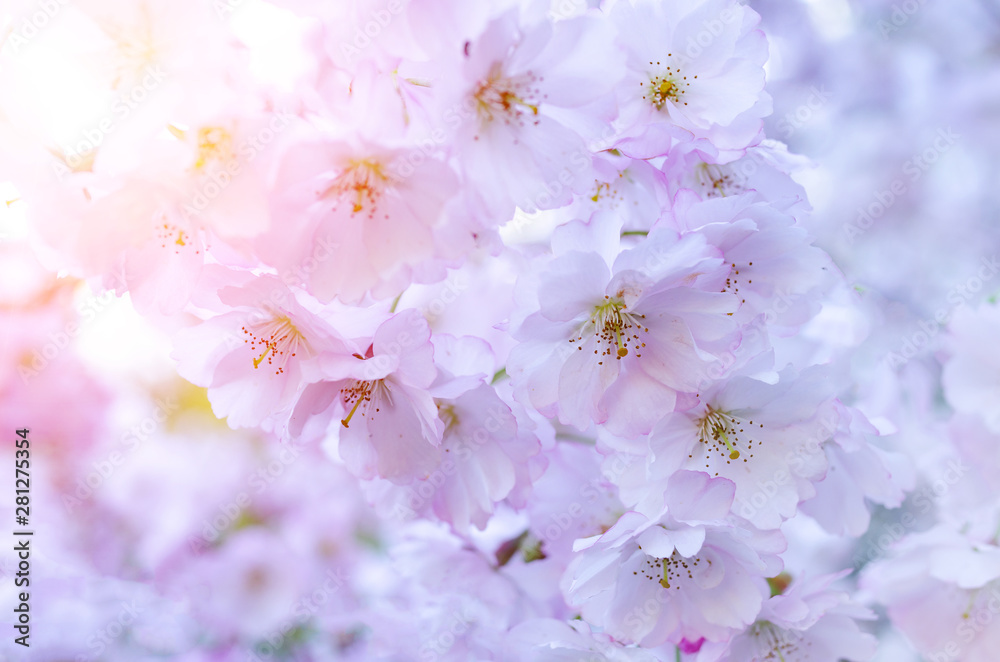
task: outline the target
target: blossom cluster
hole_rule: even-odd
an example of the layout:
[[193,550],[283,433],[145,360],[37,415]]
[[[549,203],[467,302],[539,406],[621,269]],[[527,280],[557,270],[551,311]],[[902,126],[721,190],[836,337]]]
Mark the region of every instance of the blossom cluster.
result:
[[[333,660],[866,661],[876,657],[876,602],[923,653],[987,661],[1000,628],[977,614],[1000,612],[999,512],[984,496],[999,488],[1000,360],[990,341],[1000,330],[996,304],[956,312],[940,355],[947,414],[936,424],[943,442],[901,449],[911,407],[897,361],[867,365],[860,329],[878,306],[859,291],[852,263],[832,248],[805,191],[809,163],[778,140],[797,115],[773,118],[768,40],[756,7],[734,0],[486,0],[260,0],[74,0],[72,4],[18,2],[0,61],[0,180],[8,207],[28,220],[23,234],[0,249],[19,285],[1,291],[0,420],[45,440],[39,520],[55,541],[36,582],[36,620],[66,625],[37,635],[31,659]],[[109,308],[132,321],[132,341],[160,356],[130,381],[108,379],[77,347]],[[911,517],[931,458],[949,469],[949,506],[863,559],[865,546],[888,512]],[[83,98],[54,113],[52,88]],[[18,661],[26,654],[5,640],[0,651]]]

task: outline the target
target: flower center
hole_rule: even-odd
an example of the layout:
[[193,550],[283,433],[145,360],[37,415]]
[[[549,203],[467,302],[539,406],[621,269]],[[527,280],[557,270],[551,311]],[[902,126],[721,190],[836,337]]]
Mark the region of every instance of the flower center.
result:
[[[767,621],[760,621],[751,626],[750,633],[756,643],[757,655],[755,659],[763,661],[773,661],[786,662],[786,654],[792,659],[800,659],[795,655],[799,650],[798,644],[804,637],[799,633],[783,629]],[[810,642],[806,642],[807,647]]]
[[602,197],[606,197],[611,194],[612,191],[610,183],[606,182],[596,181],[596,193],[590,198],[595,203],[600,201]]
[[369,218],[373,216],[376,210],[378,201],[387,188],[392,184],[390,177],[382,163],[373,159],[359,159],[350,161],[347,168],[337,176],[328,188],[320,194],[322,198],[329,197],[346,198],[352,206],[352,215],[367,209]]
[[[207,165],[215,163],[221,167],[225,167],[236,158],[233,137],[227,129],[217,126],[199,127],[194,141],[196,145],[197,157],[193,166],[194,171],[203,171]],[[174,137],[181,141],[186,141],[188,137],[188,131],[172,124],[168,124],[166,128]]]
[[[614,356],[618,361],[629,354],[630,344],[637,358],[642,356],[639,350],[645,346],[638,333],[649,331],[641,322],[646,316],[627,312],[627,306],[621,299],[605,296],[606,302],[596,307],[590,320],[583,325],[577,337],[568,339],[570,343],[582,343],[585,336],[592,332],[596,339],[597,345],[593,352],[599,357],[598,365],[602,365],[605,357]],[[578,350],[583,350],[582,344],[577,344]]]
[[[644,578],[650,581],[654,581],[664,588],[668,589],[673,588],[679,590],[679,581],[685,579],[693,579],[693,571],[703,562],[700,557],[683,557],[675,550],[669,557],[665,558],[646,556],[642,566],[638,571],[632,573],[636,575],[641,573]],[[711,561],[707,560],[707,564],[711,565]]]
[[[391,402],[389,390],[382,379],[375,380],[363,380],[354,382],[340,391],[345,407],[352,406],[346,417],[341,420],[342,425],[347,429],[353,416],[357,413],[363,417],[367,414],[371,418],[372,414],[380,411],[380,404],[383,398]],[[374,412],[368,412],[374,406]]]
[[250,345],[254,368],[257,369],[266,361],[269,367],[274,369],[276,375],[284,373],[284,368],[291,357],[295,357],[299,351],[308,351],[308,346],[305,340],[287,316],[281,316],[260,324],[242,326],[244,342]]
[[444,433],[447,437],[448,432],[457,426],[459,421],[458,416],[453,405],[438,403],[436,406],[440,420],[444,423],[445,429]]
[[[645,87],[642,99],[650,101],[657,110],[663,110],[668,101],[674,104],[688,105],[683,99],[690,84],[687,77],[683,75],[680,68],[668,66],[663,71],[661,62],[650,61],[649,65],[660,69],[662,73],[650,74],[649,82],[641,81],[640,86]],[[672,54],[668,53],[668,57],[672,57]]]
[[180,254],[181,251],[189,247],[194,248],[195,254],[200,254],[200,249],[189,232],[168,221],[166,214],[161,217],[163,222],[156,225],[155,230],[157,239],[161,241],[161,248],[168,248],[173,250],[175,254]]
[[473,94],[477,112],[482,123],[486,124],[498,119],[509,125],[514,124],[525,126],[525,116],[530,115],[533,124],[538,124],[539,102],[540,90],[534,85],[542,79],[529,72],[512,77],[505,76],[499,63],[492,66],[486,79],[480,82]]
[[[738,447],[743,447],[747,453],[748,457],[743,457],[744,462],[753,457],[752,448],[755,442],[745,430],[754,424],[751,419],[745,428],[742,420],[725,412],[709,407],[706,414],[701,420],[699,437],[701,442],[705,444],[709,453],[716,452],[726,459],[726,464],[741,457],[741,453]],[[758,425],[763,429],[763,424]]]
[[706,197],[721,197],[741,193],[745,190],[743,183],[736,178],[728,167],[716,164],[701,163],[694,169],[694,176],[696,183]]
[[225,129],[221,127],[201,127],[197,133],[198,157],[195,163],[195,169],[202,169],[206,165],[214,161],[225,164],[234,159],[233,140],[231,134]]

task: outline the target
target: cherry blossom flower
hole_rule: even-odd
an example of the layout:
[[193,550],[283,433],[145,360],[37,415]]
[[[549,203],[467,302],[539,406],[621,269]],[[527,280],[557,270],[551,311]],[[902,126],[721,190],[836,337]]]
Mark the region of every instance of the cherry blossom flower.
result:
[[[440,462],[428,476],[399,488],[387,482],[373,489],[387,514],[410,518],[418,514],[425,517],[436,517],[451,524],[458,533],[466,533],[471,525],[483,530],[497,505],[509,497],[522,507],[533,479],[545,466],[530,459],[539,452],[539,441],[520,429],[515,415],[485,378],[493,374],[494,360],[490,351],[483,341],[469,337],[434,336],[438,377],[431,389],[439,417],[444,425],[440,450]],[[486,370],[475,374],[466,374],[478,369]]]
[[859,411],[846,408],[838,404],[839,425],[830,442],[823,446],[827,455],[829,468],[824,479],[815,485],[816,496],[800,504],[801,510],[815,519],[828,531],[841,535],[860,536],[868,529],[871,519],[868,501],[890,508],[898,508],[902,503],[906,492],[915,486],[914,469],[902,454],[889,452],[872,443],[879,433]]
[[308,422],[322,430],[329,424],[337,431],[337,452],[352,473],[367,480],[378,476],[399,484],[406,484],[418,478],[426,479],[441,461],[441,442],[445,426],[429,389],[437,376],[433,358],[434,351],[426,321],[413,309],[394,315],[382,323],[375,332],[364,354],[355,353],[346,360],[330,364],[319,379],[305,388],[291,416],[290,431],[294,437],[303,433]]
[[668,8],[650,0],[619,0],[609,8],[609,17],[618,29],[620,43],[628,50],[628,74],[616,90],[623,110],[618,121],[623,136],[616,146],[635,158],[648,158],[666,155],[674,143],[696,139],[706,141],[721,163],[740,157],[746,148],[759,143],[761,136],[761,118],[771,111],[770,97],[764,91],[764,63],[767,57],[767,44],[762,31],[755,29],[760,17],[749,7],[725,0],[692,0],[680,6]]
[[345,302],[357,302],[367,294],[380,298],[398,295],[409,283],[414,266],[435,256],[434,228],[442,222],[444,205],[457,187],[451,170],[441,161],[427,161],[406,179],[393,173],[394,162],[408,153],[404,150],[375,145],[354,145],[341,141],[313,138],[290,148],[283,156],[276,183],[280,191],[272,201],[273,214],[287,221],[259,238],[255,247],[264,260],[277,267],[282,276],[307,287],[319,300],[327,302],[335,298]]
[[666,513],[652,520],[631,510],[604,534],[579,541],[575,548],[581,552],[570,564],[562,586],[571,604],[579,606],[586,620],[601,627],[617,639],[652,646],[685,640],[725,641],[752,623],[759,613],[764,599],[764,577],[777,575],[782,566],[777,556],[784,548],[784,540],[778,532],[765,533],[727,519],[733,498],[733,484],[724,478],[714,479],[703,473],[683,471],[675,476],[665,495]]
[[[585,430],[594,421],[619,434],[644,434],[665,413],[674,409],[678,391],[694,391],[709,378],[710,370],[719,361],[712,352],[721,353],[737,338],[730,314],[739,308],[735,298],[708,290],[703,283],[724,280],[728,269],[704,238],[694,233],[683,237],[662,228],[609,264],[600,253],[569,250],[555,258],[540,277],[537,312],[528,315],[514,336],[524,342],[512,351],[508,367],[519,399],[548,415],[558,415],[561,421]],[[614,252],[614,239],[607,239],[607,233],[616,229],[599,215],[588,226],[574,225],[605,239],[602,245]]]
[[178,362],[178,372],[191,382],[207,388],[214,412],[235,427],[246,427],[267,424],[273,426],[289,415],[307,384],[320,381],[323,364],[347,363],[351,347],[325,320],[300,303],[295,294],[276,277],[244,274],[239,283],[220,287],[218,295],[219,313],[196,325],[177,331],[174,356]]
[[981,513],[966,532],[960,532],[943,525],[924,533],[910,535],[896,545],[891,558],[867,566],[862,576],[862,587],[887,607],[892,623],[911,640],[922,654],[939,659],[976,662],[990,660],[1000,634],[995,619],[1000,593],[1000,551],[994,537],[995,513]]
[[632,505],[639,504],[643,512],[655,512],[663,506],[663,488],[677,470],[703,471],[732,481],[735,486],[734,513],[763,529],[777,529],[785,519],[794,515],[800,502],[816,495],[814,484],[826,475],[827,461],[823,446],[837,429],[837,416],[827,378],[821,370],[813,369],[796,378],[786,371],[775,385],[738,376],[699,394],[699,405],[686,411],[669,414],[656,424],[649,436],[645,472],[634,474],[624,498]]
[[734,161],[718,163],[716,157],[701,144],[696,142],[679,144],[664,160],[663,171],[671,176],[669,181],[674,195],[681,188],[691,190],[703,199],[733,196],[753,191],[755,201],[765,201],[797,218],[811,210],[804,188],[792,178],[791,174],[801,172],[810,165],[805,158],[790,153],[784,144],[766,138],[758,145],[747,149],[746,155]]
[[604,101],[623,73],[623,58],[613,46],[614,35],[608,24],[591,16],[576,17],[555,23],[530,21],[512,9],[496,16],[478,35],[470,35],[460,54],[448,54],[456,75],[439,81],[447,87],[441,109],[445,124],[455,131],[454,148],[463,163],[463,177],[473,185],[478,209],[499,224],[507,220],[517,206],[527,211],[561,206],[571,202],[573,190],[589,187],[593,179],[587,138],[597,138],[613,114]]
[[762,314],[765,324],[796,328],[818,313],[816,299],[833,285],[837,272],[829,257],[818,248],[813,246],[805,230],[797,226],[793,218],[769,204],[752,202],[754,194],[731,195],[700,201],[690,192],[682,191],[676,196],[671,212],[661,222],[682,232],[696,230],[723,253],[723,259],[730,265],[731,271],[721,289],[739,300],[741,307],[735,318],[746,325]]
[[873,659],[876,648],[875,638],[859,629],[856,619],[872,620],[875,615],[867,609],[850,603],[846,593],[828,589],[831,583],[847,573],[840,573],[794,582],[783,592],[773,596],[764,602],[758,620],[744,632],[736,636],[727,644],[707,644],[701,648],[696,658],[697,662],[715,662],[743,660],[750,662],[761,662],[774,659],[794,660],[808,659],[826,662],[838,662],[842,660],[861,661]]

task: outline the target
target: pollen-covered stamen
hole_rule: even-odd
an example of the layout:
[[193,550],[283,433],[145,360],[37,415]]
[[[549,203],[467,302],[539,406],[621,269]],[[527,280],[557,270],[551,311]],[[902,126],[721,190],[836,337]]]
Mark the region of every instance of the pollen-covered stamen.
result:
[[741,278],[746,280],[746,284],[752,284],[752,279],[748,278],[747,269],[753,266],[752,260],[743,269],[742,275],[739,267],[735,262],[730,265],[731,271],[725,282],[725,287],[720,291],[723,293],[733,293],[739,299],[740,303],[745,303],[745,298],[740,293]]
[[794,659],[808,659],[808,649],[811,645],[811,641],[803,638],[801,634],[783,629],[767,621],[759,621],[752,626],[749,633],[756,643],[757,654],[755,658],[762,661],[783,662]]
[[236,157],[233,148],[233,138],[227,130],[221,127],[203,127],[198,130],[197,139],[198,157],[195,163],[195,169],[201,169],[210,162],[215,161],[224,165]]
[[352,406],[346,417],[341,420],[342,425],[347,429],[353,416],[357,413],[363,417],[367,415],[370,418],[380,410],[381,400],[386,399],[391,403],[390,391],[382,379],[375,380],[363,380],[352,382],[349,386],[342,388],[340,392],[345,406]]
[[594,202],[598,202],[602,197],[602,192],[610,193],[611,189],[610,183],[603,182],[597,181],[596,190],[595,194],[590,198]]
[[694,178],[705,197],[724,197],[744,192],[745,188],[744,183],[734,174],[728,166],[715,164],[702,163],[694,169]]
[[166,221],[164,216],[164,222],[156,226],[156,234],[161,243],[161,248],[169,248],[173,250],[175,254],[180,254],[180,251],[190,246],[195,248],[195,254],[199,254],[200,250],[195,245],[190,234],[186,231],[173,224]]
[[657,582],[662,588],[679,590],[681,582],[685,579],[689,580],[693,579],[693,571],[704,562],[711,566],[711,560],[703,560],[699,556],[691,557],[684,557],[675,550],[670,556],[665,558],[648,556],[644,558],[642,565],[638,571],[632,571],[636,576],[640,575],[649,581]]
[[377,210],[377,204],[382,195],[392,184],[390,176],[381,162],[374,159],[350,160],[348,165],[320,195],[321,198],[335,197],[338,205],[341,199],[345,199],[352,205],[352,215],[367,209],[370,219]]
[[631,313],[627,310],[627,305],[619,298],[611,298],[605,295],[606,303],[596,306],[590,319],[581,328],[577,337],[568,339],[570,343],[578,343],[577,348],[582,351],[584,338],[592,333],[596,337],[597,347],[593,350],[599,359],[598,364],[603,365],[604,357],[614,357],[619,361],[629,354],[629,347],[633,350],[637,358],[641,357],[641,350],[646,344],[641,340],[640,333],[647,333],[649,329],[642,323],[646,315]]
[[308,346],[304,338],[287,316],[280,316],[262,323],[243,326],[244,342],[250,345],[250,350],[253,357],[253,365],[256,370],[266,361],[269,367],[274,369],[276,375],[283,373],[289,359],[304,352],[308,352]]
[[969,619],[974,608],[979,593],[979,589],[975,588],[970,591],[969,601],[966,607],[961,616],[964,619]]
[[600,205],[605,209],[617,209],[625,200],[625,196],[622,192],[621,182],[617,181],[626,179],[626,173],[623,171],[618,174],[618,178],[609,182],[604,182],[599,180],[595,180],[596,185],[594,194],[590,196],[591,201]]
[[[745,422],[741,419],[725,412],[709,407],[705,416],[701,419],[699,435],[700,441],[706,445],[709,453],[716,452],[726,459],[726,464],[741,458],[746,462],[754,456],[752,450],[755,441],[751,436],[753,421]],[[741,453],[740,446],[744,449],[746,453]],[[710,465],[706,463],[705,467],[710,469]],[[759,424],[759,428],[763,428],[763,424]]]
[[[687,76],[683,75],[680,67],[667,66],[663,69],[660,61],[650,61],[649,66],[658,69],[661,73],[650,73],[649,83],[642,81],[638,84],[644,88],[643,99],[650,101],[657,110],[663,110],[668,101],[674,104],[683,105],[688,105],[684,98],[690,86]],[[668,53],[668,57],[672,57],[672,53]],[[698,76],[693,76],[694,80]]]
[[720,435],[725,443],[729,451],[729,455],[730,459],[735,459],[739,458],[740,454],[738,450],[735,450],[733,446],[730,442],[724,428],[717,428],[716,432]]
[[541,102],[545,97],[536,85],[542,79],[529,71],[515,76],[506,76],[498,62],[492,66],[487,77],[480,82],[473,94],[478,116],[484,125],[498,119],[509,125],[525,126],[527,118],[532,124],[538,124],[538,116]]

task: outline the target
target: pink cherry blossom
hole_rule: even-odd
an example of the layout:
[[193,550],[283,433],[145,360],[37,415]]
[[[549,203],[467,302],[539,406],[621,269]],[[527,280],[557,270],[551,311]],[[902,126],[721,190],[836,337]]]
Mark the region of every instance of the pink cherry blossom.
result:
[[214,412],[235,428],[267,424],[273,426],[289,415],[306,386],[321,379],[321,368],[326,363],[347,364],[351,346],[321,317],[300,303],[295,293],[274,276],[256,276],[241,274],[232,279],[238,283],[221,286],[218,296],[219,314],[177,332],[175,355],[179,373],[191,382],[207,388]]
[[628,50],[628,74],[616,91],[623,111],[618,121],[623,137],[617,144],[626,153],[639,159],[666,155],[674,143],[702,138],[718,152],[721,163],[741,156],[746,148],[758,143],[761,137],[761,118],[770,112],[770,98],[764,91],[764,62],[767,57],[767,43],[762,32],[755,28],[760,19],[752,9],[726,0],[691,0],[669,9],[651,0],[619,0],[610,7],[609,16],[618,29],[620,43]]
[[679,472],[667,489],[665,514],[653,519],[629,511],[605,534],[577,542],[576,549],[582,553],[570,564],[562,586],[571,604],[579,606],[585,618],[621,640],[637,642],[644,646],[657,646],[666,641],[697,640],[724,641],[753,622],[763,604],[763,578],[777,574],[782,569],[777,554],[784,550],[784,540],[779,532],[765,533],[756,531],[750,524],[738,525],[727,518],[733,499],[733,483],[724,479],[713,479],[702,472]]
[[797,378],[785,372],[775,385],[737,376],[701,394],[699,405],[683,413],[676,412],[663,418],[650,433],[645,475],[648,485],[633,487],[630,492],[646,513],[662,507],[662,490],[675,472],[681,469],[704,472],[731,480],[735,486],[734,513],[765,529],[777,529],[785,519],[794,515],[800,502],[815,495],[814,483],[824,477],[828,466],[823,446],[837,428],[837,418],[825,376],[821,370],[813,370]]
[[757,662],[778,658],[786,660],[811,659],[824,662],[859,661],[871,660],[876,651],[875,638],[859,629],[856,619],[871,620],[875,615],[863,607],[851,604],[847,593],[831,590],[830,583],[847,573],[842,573],[793,582],[784,592],[773,596],[764,602],[757,622],[726,645],[708,644],[699,651],[696,662],[715,662],[743,660]]
[[[520,429],[515,415],[485,378],[493,374],[494,360],[488,347],[482,341],[468,337],[435,336],[434,343],[439,375],[431,389],[439,417],[444,425],[438,465],[429,474],[405,486],[376,485],[373,491],[388,513],[408,519],[417,515],[438,518],[451,524],[458,533],[466,533],[471,525],[484,529],[498,503],[509,498],[522,507],[531,487],[532,479],[544,469],[544,463],[532,461],[541,446],[536,438]],[[465,374],[478,368],[486,371],[471,375]]]
[[830,442],[824,445],[829,467],[824,479],[815,485],[816,496],[800,504],[801,511],[816,519],[826,530],[842,535],[858,536],[868,529],[871,521],[868,500],[889,508],[897,508],[902,504],[906,491],[914,487],[915,478],[912,466],[901,454],[884,450],[874,443],[878,432],[859,411],[849,409],[839,405],[839,425]]
[[[541,411],[584,430],[592,421],[620,434],[643,434],[664,414],[674,409],[679,391],[694,391],[707,380],[714,365],[722,362],[714,356],[738,338],[730,316],[739,306],[733,297],[703,289],[705,281],[722,280],[729,269],[700,235],[681,236],[662,228],[619,256],[610,266],[599,253],[571,250],[555,258],[540,277],[537,311],[528,316],[514,335],[524,341],[512,351],[508,370],[514,381],[517,397]],[[591,222],[592,228],[608,220],[598,214]]]
[[255,247],[263,259],[277,268],[285,279],[303,285],[321,301],[359,302],[367,293],[380,299],[397,295],[410,283],[413,267],[436,256],[434,230],[442,221],[445,204],[454,192],[457,183],[450,169],[442,161],[430,160],[404,178],[396,173],[397,161],[409,153],[403,149],[373,144],[357,144],[313,135],[284,152],[277,176],[278,191],[271,201],[273,213],[284,221],[259,238]]
[[427,478],[440,461],[442,435],[445,427],[429,389],[438,374],[434,364],[434,350],[426,320],[411,309],[397,314],[384,321],[375,332],[364,354],[358,353],[332,365],[316,381],[305,388],[291,416],[290,433],[300,435],[312,418],[322,428],[328,425],[336,430],[338,455],[355,475],[367,479],[378,476],[399,484],[406,484],[417,478]]
[[1000,551],[990,533],[974,530],[964,533],[940,526],[927,532],[910,536],[898,544],[891,559],[882,560],[866,568],[861,585],[887,607],[892,622],[913,642],[922,654],[940,659],[976,662],[989,660],[1000,635],[995,618],[996,605],[1000,594]]
[[454,129],[454,148],[463,165],[463,177],[474,186],[474,208],[497,222],[507,221],[516,206],[528,211],[563,206],[571,201],[574,190],[589,188],[593,178],[587,139],[599,139],[601,132],[610,133],[609,121],[613,112],[605,100],[623,73],[623,56],[613,46],[614,34],[607,23],[592,16],[575,17],[555,23],[532,21],[512,9],[496,16],[477,34],[468,36],[459,53],[447,53],[453,74],[439,81],[447,89],[441,103],[441,116],[449,130]]

